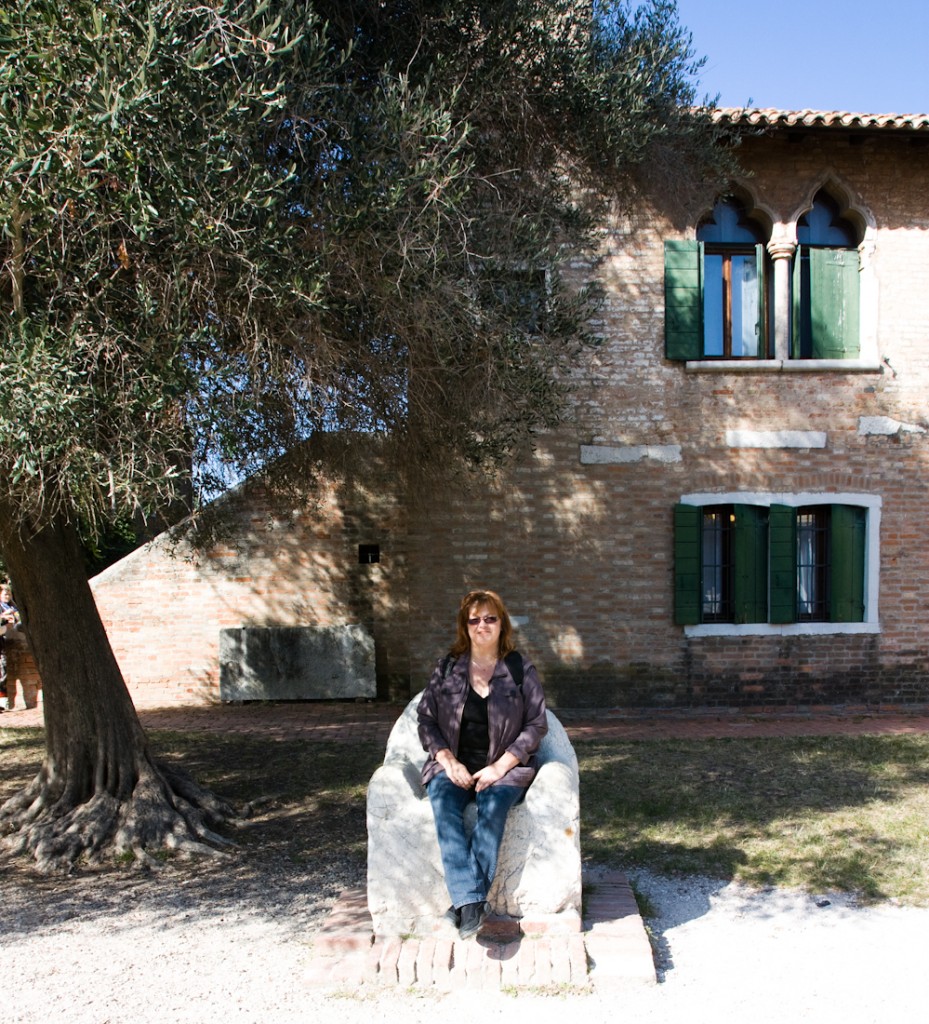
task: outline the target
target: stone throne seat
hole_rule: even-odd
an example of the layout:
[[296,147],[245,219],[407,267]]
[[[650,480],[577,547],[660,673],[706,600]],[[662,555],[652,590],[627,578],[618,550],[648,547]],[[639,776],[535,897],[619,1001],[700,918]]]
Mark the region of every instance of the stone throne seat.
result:
[[[418,739],[417,712],[421,692],[409,702],[390,733],[384,763],[376,770],[369,783],[367,797],[368,865],[367,885],[368,905],[376,935],[427,935],[443,928],[442,917],[449,904],[431,805],[419,778],[426,755]],[[565,730],[551,711],[547,711],[548,731],[538,750],[540,769],[524,800],[510,811],[500,852],[496,877],[488,897],[492,914],[519,919],[523,930],[580,931],[581,875],[579,828],[579,776],[576,756]],[[466,825],[473,827],[475,808],[472,803],[465,816]]]

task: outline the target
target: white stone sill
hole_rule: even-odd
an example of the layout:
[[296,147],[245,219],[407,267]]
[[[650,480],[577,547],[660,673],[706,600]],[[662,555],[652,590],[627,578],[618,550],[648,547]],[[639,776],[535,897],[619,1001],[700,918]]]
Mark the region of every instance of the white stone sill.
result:
[[881,363],[870,360],[824,360],[802,359],[780,360],[740,360],[704,360],[688,361],[684,364],[687,373],[803,373],[832,372],[857,373],[882,373]]
[[709,624],[684,626],[684,635],[688,637],[733,637],[756,636],[817,636],[863,634],[881,634],[880,624],[876,622],[852,623],[836,623],[817,622],[774,625],[763,623],[733,624]]

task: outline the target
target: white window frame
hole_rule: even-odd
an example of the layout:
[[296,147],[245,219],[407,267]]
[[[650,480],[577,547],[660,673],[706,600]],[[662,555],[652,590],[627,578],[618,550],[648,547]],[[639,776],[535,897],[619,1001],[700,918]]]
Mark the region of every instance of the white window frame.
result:
[[781,505],[795,508],[812,505],[842,504],[867,508],[865,544],[864,585],[864,621],[855,623],[803,622],[786,624],[748,623],[743,624],[713,623],[683,626],[686,637],[834,635],[841,634],[876,634],[881,632],[879,616],[880,529],[882,506],[882,496],[853,492],[810,492],[786,493],[737,491],[733,492],[701,492],[680,496],[680,504],[695,506],[742,504],[766,507]]

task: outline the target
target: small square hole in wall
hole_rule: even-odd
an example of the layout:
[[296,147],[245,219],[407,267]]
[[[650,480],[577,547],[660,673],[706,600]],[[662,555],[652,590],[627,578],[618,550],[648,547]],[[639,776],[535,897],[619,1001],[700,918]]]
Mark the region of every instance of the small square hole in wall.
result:
[[358,546],[359,564],[370,564],[379,563],[380,559],[380,554],[379,545],[375,544],[361,544]]

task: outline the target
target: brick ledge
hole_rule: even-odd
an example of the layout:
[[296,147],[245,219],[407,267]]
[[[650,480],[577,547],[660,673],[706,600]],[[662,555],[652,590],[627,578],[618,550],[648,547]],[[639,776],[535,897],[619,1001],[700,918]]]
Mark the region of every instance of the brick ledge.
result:
[[531,922],[524,931],[514,919],[490,918],[476,941],[461,942],[450,928],[447,935],[437,934],[426,937],[374,937],[363,887],[343,891],[314,939],[312,963],[303,981],[308,987],[338,989],[398,987],[448,992],[462,988],[588,990],[592,985],[598,989],[634,982],[652,984],[657,982],[651,946],[626,875],[618,872],[599,877],[590,887],[582,932],[556,934],[535,926],[542,922]]

